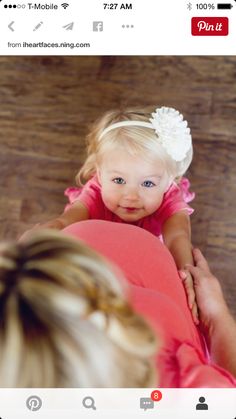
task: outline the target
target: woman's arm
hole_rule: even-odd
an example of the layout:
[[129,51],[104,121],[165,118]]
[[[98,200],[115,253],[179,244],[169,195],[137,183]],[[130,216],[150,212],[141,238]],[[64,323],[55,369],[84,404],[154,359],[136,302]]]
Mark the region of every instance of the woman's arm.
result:
[[195,266],[189,265],[185,267],[192,274],[197,301],[199,309],[201,323],[205,332],[212,359],[220,366],[224,368],[236,376],[236,322],[230,313],[223,295],[222,289],[218,280],[211,272],[206,260],[198,248],[193,250],[193,255]]
[[168,218],[165,222],[163,226],[162,233],[164,242],[170,251],[175,261],[177,267],[180,272],[181,279],[184,279],[184,285],[187,296],[188,302],[189,307],[192,312],[193,318],[195,323],[198,324],[199,323],[198,316],[198,312],[193,285],[193,281],[190,272],[184,270],[185,264],[193,264],[192,248],[191,239],[191,228],[189,215],[184,211],[180,211]]

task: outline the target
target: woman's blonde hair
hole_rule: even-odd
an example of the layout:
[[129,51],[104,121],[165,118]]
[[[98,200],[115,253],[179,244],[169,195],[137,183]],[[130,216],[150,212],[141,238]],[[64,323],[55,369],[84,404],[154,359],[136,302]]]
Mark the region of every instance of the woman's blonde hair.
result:
[[132,310],[125,296],[124,289],[113,270],[102,258],[84,244],[61,233],[47,230],[40,230],[23,243],[1,243],[0,248],[0,387],[153,387],[156,383],[156,375],[154,367],[154,356],[157,351],[157,340],[152,330],[144,320]]
[[166,170],[168,177],[168,184],[182,176],[188,168],[192,160],[192,146],[184,160],[177,162],[172,159],[167,153],[164,148],[160,143],[157,135],[154,130],[146,127],[134,126],[125,126],[114,129],[103,135],[102,134],[106,127],[118,122],[129,120],[149,122],[152,113],[148,109],[141,110],[127,109],[123,111],[116,110],[105,113],[103,117],[99,119],[93,124],[89,133],[86,139],[87,147],[87,159],[79,171],[76,177],[76,183],[81,186],[96,173],[96,169],[101,162],[104,154],[115,148],[117,149],[120,147],[132,155],[140,155],[145,159],[155,158],[161,162]]

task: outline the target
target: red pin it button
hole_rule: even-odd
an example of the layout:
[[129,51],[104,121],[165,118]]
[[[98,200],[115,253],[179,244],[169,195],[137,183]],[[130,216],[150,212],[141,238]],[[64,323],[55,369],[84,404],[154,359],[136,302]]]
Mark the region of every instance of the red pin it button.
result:
[[227,36],[228,34],[228,18],[226,17],[193,17],[191,20],[191,32],[193,36]]

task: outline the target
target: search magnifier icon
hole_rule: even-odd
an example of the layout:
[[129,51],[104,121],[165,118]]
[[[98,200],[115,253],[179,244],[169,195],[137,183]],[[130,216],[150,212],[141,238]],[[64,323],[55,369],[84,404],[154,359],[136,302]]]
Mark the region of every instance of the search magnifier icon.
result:
[[84,398],[82,402],[83,406],[86,408],[93,408],[91,409],[96,410],[95,401],[93,397],[89,396],[88,396]]

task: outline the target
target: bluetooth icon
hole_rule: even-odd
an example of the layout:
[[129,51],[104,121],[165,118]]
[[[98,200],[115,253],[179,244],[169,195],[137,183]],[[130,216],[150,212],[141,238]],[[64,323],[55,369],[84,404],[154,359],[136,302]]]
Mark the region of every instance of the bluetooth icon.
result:
[[187,9],[190,10],[192,9],[192,3],[189,2],[187,5]]

